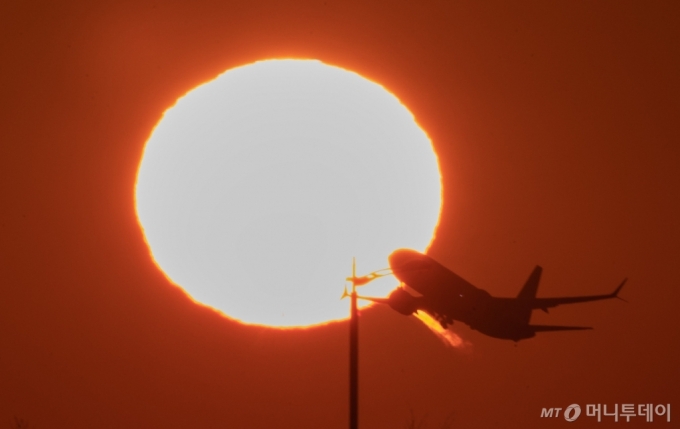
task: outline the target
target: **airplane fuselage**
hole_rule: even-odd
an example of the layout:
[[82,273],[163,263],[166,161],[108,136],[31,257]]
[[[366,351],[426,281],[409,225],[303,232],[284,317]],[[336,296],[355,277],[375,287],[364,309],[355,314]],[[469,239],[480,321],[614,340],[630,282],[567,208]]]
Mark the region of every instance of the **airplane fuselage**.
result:
[[472,329],[492,337],[517,341],[535,336],[535,332],[528,327],[532,309],[522,303],[512,299],[492,297],[485,291],[480,289],[476,292],[461,296],[457,294],[444,301],[430,299],[423,297],[411,297],[414,307],[419,311],[424,311],[437,320],[445,328],[457,321],[464,323]]

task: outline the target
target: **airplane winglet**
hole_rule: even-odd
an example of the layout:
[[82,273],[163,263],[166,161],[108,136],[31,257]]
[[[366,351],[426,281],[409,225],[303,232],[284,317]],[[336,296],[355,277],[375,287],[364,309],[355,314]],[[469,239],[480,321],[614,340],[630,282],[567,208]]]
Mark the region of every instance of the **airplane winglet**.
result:
[[618,296],[618,294],[623,287],[627,281],[627,279],[626,277],[611,295],[611,297],[620,299],[621,300],[625,302],[627,302],[626,300]]

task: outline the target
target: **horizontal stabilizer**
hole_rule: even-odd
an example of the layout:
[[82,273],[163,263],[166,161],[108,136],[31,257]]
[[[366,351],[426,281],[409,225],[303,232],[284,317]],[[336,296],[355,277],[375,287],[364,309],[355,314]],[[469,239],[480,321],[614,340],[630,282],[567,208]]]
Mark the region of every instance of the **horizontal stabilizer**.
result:
[[529,327],[535,332],[559,331],[576,330],[590,330],[594,328],[590,327],[565,326],[540,325],[530,325]]

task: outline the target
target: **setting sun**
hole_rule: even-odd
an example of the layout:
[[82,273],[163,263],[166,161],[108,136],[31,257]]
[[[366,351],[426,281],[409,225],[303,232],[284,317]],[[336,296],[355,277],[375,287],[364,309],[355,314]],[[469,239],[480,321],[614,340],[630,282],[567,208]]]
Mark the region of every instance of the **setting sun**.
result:
[[[267,60],[232,69],[187,93],[165,112],[146,144],[137,179],[136,192],[137,213],[154,260],[167,276],[197,301],[245,323],[282,327],[307,326],[348,317],[348,302],[340,300],[345,278],[350,274],[351,260],[356,256],[360,274],[387,267],[387,254],[400,247],[424,250],[432,240],[441,207],[439,170],[430,140],[404,105],[383,87],[353,72],[312,60]],[[365,287],[374,295],[385,294],[397,284],[391,277]]]

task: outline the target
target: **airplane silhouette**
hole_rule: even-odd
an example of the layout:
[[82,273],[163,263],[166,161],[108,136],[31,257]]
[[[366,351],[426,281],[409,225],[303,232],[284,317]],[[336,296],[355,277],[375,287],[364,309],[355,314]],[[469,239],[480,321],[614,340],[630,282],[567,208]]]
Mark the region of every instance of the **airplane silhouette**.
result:
[[465,323],[472,329],[495,338],[517,341],[534,337],[537,332],[593,329],[589,327],[569,326],[530,325],[530,318],[533,310],[540,309],[547,313],[548,309],[560,305],[616,298],[626,282],[626,278],[611,294],[586,296],[547,298],[537,298],[536,295],[542,271],[541,266],[536,266],[516,298],[493,297],[486,291],[474,286],[430,257],[411,249],[400,249],[393,252],[388,259],[393,274],[402,283],[387,298],[357,297],[375,302],[388,304],[394,310],[407,316],[419,311],[424,311],[438,321],[444,330],[456,320]]

